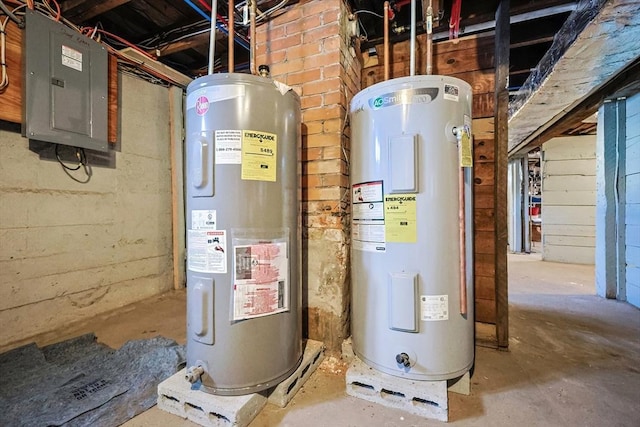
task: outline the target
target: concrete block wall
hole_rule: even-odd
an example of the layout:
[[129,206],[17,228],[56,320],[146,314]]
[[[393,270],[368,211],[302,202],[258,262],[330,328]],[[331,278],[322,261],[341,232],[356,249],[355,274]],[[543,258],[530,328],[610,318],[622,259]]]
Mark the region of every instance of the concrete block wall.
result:
[[309,338],[324,342],[329,351],[339,351],[342,340],[349,335],[349,307],[350,289],[349,266],[350,221],[349,212],[349,130],[347,124],[348,101],[360,88],[360,63],[350,46],[348,10],[344,0],[302,0],[282,14],[258,27],[256,40],[257,48],[256,59],[258,64],[269,64],[273,78],[293,87],[301,97],[303,133],[301,152],[302,166],[303,253],[304,319]]
[[0,129],[0,326],[0,351],[17,345],[33,336],[172,289],[171,210],[171,177],[169,147],[169,90],[123,74],[121,81],[121,152],[116,153],[116,169],[93,167],[93,176],[89,184],[79,184],[67,177],[57,162],[42,160],[28,149],[28,141],[15,131]]

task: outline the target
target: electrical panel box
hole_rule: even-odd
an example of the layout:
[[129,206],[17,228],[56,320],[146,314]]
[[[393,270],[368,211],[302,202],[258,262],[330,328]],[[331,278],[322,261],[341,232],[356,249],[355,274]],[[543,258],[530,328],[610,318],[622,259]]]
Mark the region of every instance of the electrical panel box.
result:
[[108,152],[108,54],[105,47],[93,40],[62,24],[30,10],[25,10],[26,25],[23,48],[24,62],[23,125],[23,135],[31,139]]

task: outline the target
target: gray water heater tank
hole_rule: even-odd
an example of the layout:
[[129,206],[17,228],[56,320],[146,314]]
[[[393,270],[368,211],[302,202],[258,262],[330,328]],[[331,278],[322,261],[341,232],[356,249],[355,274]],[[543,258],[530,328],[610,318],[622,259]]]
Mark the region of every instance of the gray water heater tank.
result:
[[299,365],[302,355],[301,318],[301,294],[299,260],[299,187],[298,154],[301,125],[300,100],[294,91],[267,78],[243,74],[214,74],[199,78],[188,86],[186,104],[186,217],[187,239],[187,367],[197,374],[205,391],[223,395],[239,395],[252,393],[272,387],[289,376]]
[[[430,75],[399,78],[376,84],[358,93],[351,102],[352,264],[352,336],[355,353],[368,365],[385,373],[416,380],[443,380],[461,376],[471,368],[474,358],[473,265],[473,230],[471,150],[471,88],[466,82],[452,77]],[[459,187],[464,186],[464,203],[459,200]],[[460,227],[460,207],[464,210],[464,226]],[[465,276],[461,283],[461,269]]]

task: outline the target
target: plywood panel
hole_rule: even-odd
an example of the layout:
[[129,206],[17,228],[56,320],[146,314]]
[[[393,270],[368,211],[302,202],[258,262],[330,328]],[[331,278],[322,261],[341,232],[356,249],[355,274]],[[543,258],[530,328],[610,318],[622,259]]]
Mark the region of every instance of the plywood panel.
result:
[[489,185],[484,185],[474,184],[474,209],[494,209],[494,196],[495,190],[493,186]]
[[496,308],[495,301],[493,300],[475,299],[475,313],[477,321],[487,323],[494,324],[496,317]]
[[495,299],[495,280],[493,277],[481,276],[477,276],[474,280],[475,298],[478,299],[492,300]]
[[9,79],[9,85],[4,92],[0,93],[0,102],[3,106],[0,109],[0,119],[15,123],[21,123],[22,119],[22,109],[21,105],[22,93],[22,61],[21,57],[22,45],[22,32],[13,21],[9,21],[6,31],[6,51],[7,71]]
[[472,123],[472,131],[474,139],[479,140],[491,140],[491,146],[493,146],[494,134],[495,136],[494,127],[494,120],[493,116],[488,118],[482,118],[474,119]]
[[474,231],[495,231],[495,220],[494,209],[476,208],[474,212]]
[[494,162],[494,143],[493,139],[480,139],[474,138],[474,162],[479,163]]

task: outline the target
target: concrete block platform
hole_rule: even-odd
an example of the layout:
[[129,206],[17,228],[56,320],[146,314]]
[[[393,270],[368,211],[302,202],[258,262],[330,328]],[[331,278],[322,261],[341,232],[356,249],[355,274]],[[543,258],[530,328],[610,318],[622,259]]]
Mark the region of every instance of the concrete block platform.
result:
[[285,407],[323,360],[325,347],[323,343],[307,339],[301,364],[292,375],[275,387],[264,392],[238,396],[222,396],[210,394],[199,390],[192,390],[191,385],[185,378],[185,368],[159,384],[157,405],[160,409],[206,427],[246,427],[266,405],[267,401],[281,407]]
[[270,394],[267,402],[283,408],[287,405],[306,381],[322,362],[325,354],[325,347],[322,342],[311,340],[306,340],[302,361],[297,370],[289,377],[276,386]]
[[158,385],[158,398],[157,402],[158,408],[191,421],[200,425],[210,427],[245,427],[254,419],[267,402],[267,397],[257,393],[240,396],[221,396],[209,394],[199,390],[192,390],[191,385],[185,378],[186,369],[183,369]]
[[[354,355],[346,374],[346,391],[348,395],[382,405],[387,407],[399,409],[412,414],[427,418],[447,422],[448,418],[448,381],[418,381],[397,377],[375,370],[364,363],[358,357]],[[452,391],[465,393],[469,388],[469,373],[457,380],[451,382]]]

